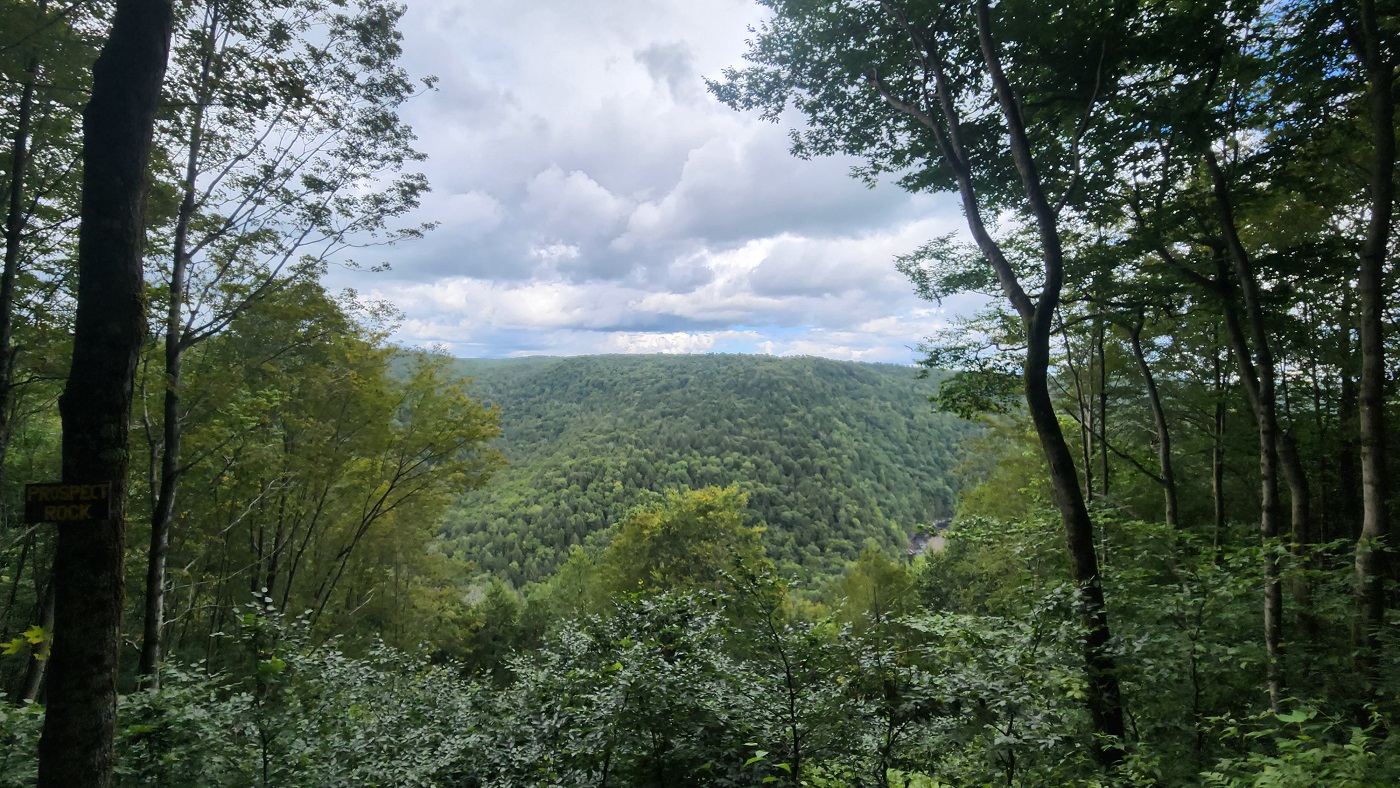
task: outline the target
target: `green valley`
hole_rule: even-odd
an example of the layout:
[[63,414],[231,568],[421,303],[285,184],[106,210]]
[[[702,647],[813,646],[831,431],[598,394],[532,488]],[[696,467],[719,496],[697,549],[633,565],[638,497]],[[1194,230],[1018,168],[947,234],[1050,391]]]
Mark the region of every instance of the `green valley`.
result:
[[461,558],[516,585],[545,579],[573,546],[596,541],[638,504],[653,502],[667,489],[736,485],[747,494],[749,519],[766,525],[765,544],[779,564],[807,579],[839,572],[869,542],[889,552],[902,550],[908,534],[952,513],[956,491],[957,444],[974,427],[959,418],[934,412],[927,399],[937,386],[908,367],[802,358],[727,355],[675,356],[658,355],[520,359],[513,361],[458,360],[457,371],[474,379],[476,395],[500,408],[502,436],[497,445],[509,463],[486,488],[468,493],[446,516],[443,534]]

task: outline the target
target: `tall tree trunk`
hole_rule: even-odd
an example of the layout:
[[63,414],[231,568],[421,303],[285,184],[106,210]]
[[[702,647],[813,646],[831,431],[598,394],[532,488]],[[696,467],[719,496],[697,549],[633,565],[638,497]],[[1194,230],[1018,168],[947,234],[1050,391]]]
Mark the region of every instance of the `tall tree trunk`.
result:
[[[12,637],[9,623],[10,615],[15,609],[19,589],[22,583],[26,560],[32,567],[35,607],[34,616],[24,616],[14,631],[23,631],[36,617],[43,621],[42,601],[47,591],[48,585],[42,574],[42,563],[37,554],[38,550],[35,544],[34,532],[39,526],[34,526],[20,539],[21,549],[16,568],[11,580],[10,588],[3,613],[0,617],[0,624],[5,625],[0,631],[0,640],[8,641]],[[18,702],[23,696],[27,677],[21,673],[9,693],[10,697]]]
[[[10,586],[4,608],[0,612],[0,640],[8,640],[9,631],[6,625],[14,608],[26,566],[30,563],[30,555],[35,543],[34,533],[38,526],[32,526],[21,537],[5,545],[6,550],[17,543],[22,547],[13,569],[10,573]],[[36,566],[34,571],[37,575],[37,557],[32,561]]]
[[1107,409],[1108,405],[1105,342],[1106,327],[1104,318],[1100,316],[1096,321],[1096,354],[1098,362],[1097,387],[1098,403],[1098,445],[1100,465],[1100,493],[1106,499],[1110,492],[1109,464],[1107,438]]
[[1394,81],[1396,63],[1382,49],[1382,35],[1374,0],[1359,0],[1357,24],[1348,27],[1352,45],[1365,68],[1368,85],[1368,110],[1375,153],[1369,187],[1369,221],[1359,258],[1358,293],[1360,312],[1361,376],[1358,397],[1360,424],[1362,495],[1362,537],[1357,541],[1355,565],[1357,618],[1354,637],[1357,668],[1375,692],[1380,688],[1377,634],[1384,624],[1386,603],[1383,581],[1388,572],[1389,531],[1386,504],[1388,486],[1384,408],[1385,364],[1384,330],[1385,310],[1385,265],[1392,222],[1395,193],[1394,174],[1396,153]]
[[[1301,565],[1306,560],[1307,546],[1312,540],[1312,496],[1311,485],[1293,433],[1291,401],[1289,395],[1289,383],[1292,377],[1285,366],[1280,374],[1278,388],[1282,402],[1284,419],[1276,422],[1277,451],[1280,469],[1290,493],[1290,521],[1289,548]],[[1308,605],[1306,585],[1300,580],[1293,585],[1300,605]]]
[[1177,492],[1171,454],[1171,442],[1169,426],[1156,383],[1142,349],[1141,334],[1143,327],[1143,317],[1140,312],[1129,328],[1130,345],[1137,365],[1144,382],[1157,436],[1159,467],[1159,480],[1163,488],[1165,521],[1172,528],[1180,528],[1178,511]]
[[[1225,242],[1224,254],[1234,266],[1235,274],[1243,299],[1253,345],[1253,356],[1238,315],[1231,289],[1224,287],[1229,280],[1223,270],[1217,278],[1222,286],[1223,308],[1240,369],[1240,376],[1252,405],[1258,427],[1261,494],[1260,513],[1260,533],[1264,548],[1264,636],[1267,658],[1266,677],[1270,706],[1277,711],[1284,695],[1284,683],[1281,648],[1283,606],[1277,558],[1272,554],[1273,544],[1279,537],[1278,431],[1275,407],[1275,366],[1253,265],[1238,235],[1227,183],[1212,151],[1206,151],[1205,160],[1211,179]],[[1222,269],[1227,260],[1220,259]]]
[[[1219,351],[1213,348],[1212,353],[1215,401],[1214,408],[1212,454],[1212,488],[1214,523],[1213,548],[1216,562],[1222,557],[1223,544],[1226,527],[1226,513],[1224,483],[1224,477],[1225,393],[1223,367]],[[1216,347],[1219,346],[1217,325]]]
[[[1327,520],[1333,510],[1329,498],[1332,457],[1325,448],[1318,452],[1313,476],[1317,480],[1311,516],[1312,528],[1310,534],[1310,544],[1326,540]],[[1307,350],[1308,358],[1308,377],[1314,418],[1312,423],[1320,445],[1326,447],[1326,437],[1336,429],[1328,427],[1327,416],[1330,407],[1326,401],[1326,395],[1320,361],[1318,355],[1320,348],[1310,344]],[[1315,317],[1315,313],[1305,306],[1304,313],[1306,319]]]
[[1082,386],[1077,389],[1081,399],[1082,431],[1084,436],[1083,455],[1085,490],[1086,501],[1092,502],[1096,493],[1094,476],[1095,468],[1096,441],[1098,425],[1095,399],[1094,344],[1091,337],[1087,354],[1085,373],[1088,391],[1087,395]]
[[1347,538],[1354,542],[1359,541],[1363,525],[1361,485],[1358,463],[1359,449],[1357,439],[1359,432],[1359,423],[1357,415],[1358,397],[1355,379],[1349,370],[1344,370],[1341,380],[1337,423],[1342,436],[1338,460],[1338,477],[1340,486],[1342,527],[1329,535],[1330,539]]
[[1038,304],[1025,292],[1014,269],[983,221],[967,144],[964,139],[958,100],[944,64],[896,3],[881,3],[882,9],[896,19],[914,44],[932,56],[925,62],[933,82],[933,94],[924,93],[931,105],[912,105],[897,98],[875,73],[869,76],[874,86],[892,106],[918,120],[928,130],[955,179],[971,234],[990,264],[1009,302],[1021,318],[1027,341],[1024,377],[1027,405],[1048,462],[1057,505],[1065,530],[1073,580],[1078,588],[1078,609],[1085,632],[1084,651],[1088,690],[1086,699],[1094,735],[1093,755],[1103,767],[1112,768],[1124,757],[1125,715],[1109,643],[1110,631],[1094,544],[1094,529],[1079,484],[1078,472],[1055,413],[1048,387],[1049,342],[1064,276],[1063,255],[1055,212],[1047,199],[1030,149],[1020,105],[1002,68],[991,29],[989,1],[977,0],[975,7],[979,44],[986,70],[1006,124],[1007,140],[1039,233],[1044,279]]
[[1110,648],[1111,633],[1094,544],[1094,528],[1079,488],[1073,458],[1061,431],[1048,391],[1049,337],[1064,275],[1062,247],[1058,231],[1056,213],[1045,194],[1027,136],[1019,100],[1003,72],[992,34],[989,0],[977,0],[976,9],[979,45],[1007,125],[1010,149],[1038,229],[1045,275],[1040,299],[1029,314],[1022,310],[1027,340],[1025,386],[1028,408],[1048,463],[1056,501],[1066,533],[1072,578],[1079,591],[1080,616],[1085,630],[1085,656],[1091,724],[1096,737],[1093,750],[1098,761],[1106,767],[1113,767],[1123,759],[1122,744],[1126,731],[1122,697]]
[[[34,97],[39,65],[37,57],[31,57],[25,70],[12,145],[9,170],[10,177],[7,212],[4,233],[5,247],[3,269],[0,273],[0,479],[4,479],[4,464],[13,427],[11,423],[11,406],[16,349],[13,341],[14,296],[19,267],[21,242],[27,219],[24,207],[24,185],[28,166],[30,137]],[[41,15],[45,6],[41,3]]]
[[1029,411],[1049,467],[1055,501],[1065,527],[1073,579],[1078,587],[1080,615],[1086,631],[1084,648],[1089,684],[1089,707],[1094,731],[1114,737],[1115,743],[1098,743],[1100,759],[1111,764],[1122,758],[1117,743],[1124,736],[1122,700],[1108,647],[1110,636],[1106,607],[1094,544],[1094,529],[1080,488],[1072,454],[1063,437],[1048,390],[1048,319],[1042,334],[1036,320],[1027,323],[1028,352],[1025,367],[1025,391]]
[[1273,544],[1278,539],[1280,506],[1278,483],[1278,466],[1273,421],[1260,414],[1263,409],[1257,402],[1259,386],[1246,339],[1232,303],[1225,303],[1226,321],[1230,329],[1231,343],[1241,370],[1241,378],[1249,397],[1251,407],[1255,414],[1259,440],[1260,501],[1259,530],[1265,552],[1263,558],[1264,612],[1264,637],[1266,652],[1266,679],[1271,708],[1277,710],[1284,692],[1281,652],[1281,640],[1283,608],[1278,559],[1273,552]]
[[[1067,325],[1061,316],[1057,321],[1059,325],[1064,347],[1066,365],[1074,385],[1075,405],[1078,415],[1075,420],[1078,426],[1080,435],[1080,457],[1083,468],[1083,495],[1087,502],[1093,502],[1094,491],[1093,467],[1094,435],[1094,422],[1092,401],[1086,396],[1085,382],[1074,359],[1074,352]],[[1093,365],[1092,358],[1089,363],[1089,375]]]
[[208,90],[220,20],[220,4],[212,1],[206,10],[205,40],[190,133],[181,204],[178,213],[172,246],[171,269],[164,341],[165,378],[159,484],[154,498],[147,572],[142,644],[137,673],[147,687],[160,688],[159,674],[169,539],[181,469],[180,463],[183,428],[181,409],[182,364],[185,347],[182,321],[189,259],[188,238],[196,207],[198,177]]
[[1280,463],[1290,491],[1291,518],[1290,549],[1296,559],[1298,574],[1289,582],[1294,604],[1297,630],[1294,640],[1300,643],[1316,642],[1319,626],[1313,613],[1310,583],[1305,573],[1310,567],[1311,519],[1311,501],[1310,488],[1303,464],[1298,453],[1297,442],[1287,430],[1280,429],[1277,434]]
[[1297,441],[1293,436],[1290,429],[1280,428],[1277,433],[1280,466],[1290,491],[1290,545],[1295,554],[1302,555],[1308,544],[1312,543],[1311,488],[1304,465],[1298,451]]
[[78,248],[78,285],[72,367],[61,399],[63,479],[68,482],[109,482],[113,501],[111,519],[97,523],[59,525],[53,577],[56,588],[54,638],[49,667],[47,707],[39,748],[39,785],[47,787],[110,786],[112,779],[121,614],[125,595],[123,571],[126,494],[134,371],[146,326],[142,261],[147,170],[154,120],[169,51],[173,16],[172,0],[119,0],[108,39],[94,66],[92,94],[84,113],[83,183]]
[[178,482],[182,426],[180,422],[180,391],[182,372],[182,349],[180,345],[180,314],[183,297],[185,265],[183,255],[178,251],[174,257],[169,308],[167,315],[165,345],[165,389],[163,407],[162,443],[159,472],[159,483],[152,512],[150,543],[148,552],[143,634],[137,674],[143,685],[157,690],[160,685],[158,669],[161,655],[166,568],[170,531]]

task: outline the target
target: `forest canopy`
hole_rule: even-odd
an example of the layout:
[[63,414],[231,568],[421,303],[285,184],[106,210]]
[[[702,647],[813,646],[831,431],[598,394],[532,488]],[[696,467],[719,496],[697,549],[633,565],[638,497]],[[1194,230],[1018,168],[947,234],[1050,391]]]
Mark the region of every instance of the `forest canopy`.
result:
[[500,408],[503,433],[500,448],[510,464],[485,491],[464,497],[443,522],[445,539],[463,559],[518,586],[548,577],[573,545],[592,544],[635,506],[656,500],[670,489],[736,485],[746,494],[749,517],[766,526],[765,544],[780,564],[814,580],[837,572],[871,541],[890,554],[903,553],[909,536],[953,515],[958,485],[958,442],[975,431],[970,423],[931,411],[927,398],[938,389],[934,382],[917,380],[913,368],[801,358],[712,355],[708,356],[612,356],[504,361],[458,361],[457,369],[473,378],[478,395]]

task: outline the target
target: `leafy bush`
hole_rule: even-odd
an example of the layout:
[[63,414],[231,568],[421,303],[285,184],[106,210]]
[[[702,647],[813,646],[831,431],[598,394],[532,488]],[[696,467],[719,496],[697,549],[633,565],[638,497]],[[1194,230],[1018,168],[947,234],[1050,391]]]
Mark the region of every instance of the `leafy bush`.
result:
[[1400,738],[1392,734],[1378,738],[1379,723],[1366,729],[1325,714],[1310,706],[1300,705],[1287,713],[1254,715],[1243,720],[1220,718],[1215,720],[1221,738],[1241,745],[1244,754],[1221,759],[1216,768],[1203,774],[1204,785],[1222,788],[1300,788],[1323,785],[1333,788],[1370,788],[1400,784]]

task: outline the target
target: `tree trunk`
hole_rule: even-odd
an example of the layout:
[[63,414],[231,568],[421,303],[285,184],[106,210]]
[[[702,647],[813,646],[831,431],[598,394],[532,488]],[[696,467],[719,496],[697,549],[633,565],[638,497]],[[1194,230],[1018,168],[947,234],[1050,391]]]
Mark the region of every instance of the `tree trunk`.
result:
[[1291,528],[1290,532],[1291,548],[1300,556],[1308,544],[1312,543],[1311,490],[1304,465],[1298,452],[1297,442],[1290,430],[1281,428],[1277,431],[1278,439],[1278,451],[1281,467],[1290,492]]
[[[1021,317],[1028,342],[1024,376],[1027,404],[1048,462],[1056,501],[1066,533],[1072,576],[1079,591],[1078,608],[1085,631],[1084,651],[1094,757],[1104,768],[1113,768],[1124,756],[1125,715],[1109,644],[1110,633],[1094,542],[1094,531],[1081,490],[1073,456],[1063,437],[1048,389],[1049,341],[1064,276],[1063,254],[1054,211],[1046,197],[1029,144],[1020,105],[1003,70],[991,30],[990,8],[987,0],[978,0],[975,6],[979,43],[988,77],[1002,111],[1012,156],[1039,232],[1045,276],[1038,304],[1025,292],[1012,265],[986,227],[977,196],[968,148],[964,141],[958,101],[943,63],[935,55],[925,62],[933,81],[933,95],[924,94],[933,107],[911,105],[894,96],[876,74],[870,79],[890,104],[926,126],[956,181],[970,232],[989,262],[1009,302]],[[895,17],[918,47],[922,37],[895,4],[883,4],[884,10]]]
[[1338,429],[1342,436],[1338,460],[1338,476],[1340,488],[1342,526],[1329,535],[1329,539],[1347,538],[1354,542],[1360,540],[1363,522],[1361,484],[1357,459],[1359,452],[1357,437],[1359,433],[1359,422],[1357,417],[1358,399],[1355,379],[1349,370],[1342,373],[1338,409]]
[[1360,34],[1360,40],[1351,41],[1365,68],[1368,85],[1368,105],[1375,156],[1370,173],[1369,196],[1370,217],[1359,258],[1358,293],[1360,312],[1361,375],[1358,396],[1359,407],[1362,491],[1362,527],[1355,560],[1357,618],[1354,636],[1357,669],[1374,692],[1380,690],[1378,632],[1384,625],[1386,602],[1383,580],[1388,572],[1389,532],[1386,505],[1388,487],[1384,408],[1385,366],[1384,328],[1385,312],[1385,267],[1395,194],[1394,174],[1396,154],[1394,82],[1396,66],[1381,48],[1382,34],[1373,0],[1359,0],[1359,24],[1349,29]]
[[[1310,516],[1312,525],[1309,542],[1314,544],[1326,540],[1327,522],[1333,509],[1329,498],[1332,457],[1328,456],[1328,450],[1322,449],[1318,454],[1313,472],[1317,482]],[[1318,353],[1321,349],[1311,343],[1307,348],[1308,360],[1308,378],[1312,404],[1313,426],[1321,447],[1327,446],[1326,436],[1336,431],[1334,425],[1329,427],[1327,417],[1330,407],[1325,401],[1326,396]],[[1304,310],[1305,320],[1315,325],[1315,313],[1305,305]]]
[[1063,437],[1048,390],[1048,323],[1047,319],[1042,330],[1033,320],[1027,323],[1028,350],[1025,368],[1025,391],[1029,411],[1049,466],[1055,501],[1065,528],[1071,564],[1071,575],[1079,590],[1079,611],[1085,630],[1084,652],[1089,683],[1089,707],[1093,729],[1096,733],[1113,737],[1113,743],[1095,743],[1101,761],[1111,765],[1122,758],[1119,742],[1124,734],[1122,700],[1109,649],[1110,632],[1093,537],[1093,525],[1081,492],[1072,454]]
[[64,481],[111,483],[112,518],[98,523],[58,525],[53,581],[56,587],[54,640],[50,659],[46,712],[39,748],[39,786],[109,786],[112,782],[121,614],[125,595],[123,568],[130,422],[134,373],[145,328],[144,281],[142,267],[147,170],[155,113],[169,52],[173,13],[172,0],[119,0],[109,36],[93,69],[92,93],[84,114],[83,184],[78,249],[78,286],[72,364],[60,405]]
[[1110,493],[1110,484],[1107,436],[1107,410],[1108,404],[1105,347],[1106,326],[1103,317],[1096,319],[1096,353],[1098,361],[1097,389],[1098,401],[1098,445],[1100,465],[1100,493],[1106,499]]
[[1264,597],[1264,631],[1267,683],[1271,708],[1277,710],[1284,692],[1281,658],[1281,637],[1283,609],[1278,560],[1271,550],[1279,535],[1279,515],[1278,464],[1272,419],[1259,414],[1266,409],[1257,404],[1258,379],[1254,377],[1253,365],[1245,338],[1232,304],[1226,303],[1226,319],[1246,390],[1252,393],[1250,399],[1259,436],[1260,502],[1260,536],[1265,548],[1263,571]]
[[45,590],[40,610],[40,625],[51,635],[40,646],[37,652],[29,659],[24,677],[14,698],[16,703],[33,702],[38,698],[49,656],[51,650],[54,621],[55,591],[55,580],[51,578]]
[[[1092,502],[1094,494],[1093,464],[1094,422],[1092,401],[1086,396],[1084,381],[1074,360],[1074,352],[1066,324],[1062,317],[1058,321],[1063,342],[1066,366],[1074,385],[1075,405],[1078,412],[1077,422],[1081,439],[1080,446],[1080,455],[1083,466],[1083,495],[1087,502]],[[1089,371],[1093,370],[1092,358],[1089,363]]]
[[[30,555],[35,543],[34,533],[38,526],[32,526],[17,540],[13,541],[6,545],[7,549],[17,543],[22,547],[10,576],[10,586],[4,609],[0,613],[0,627],[4,627],[9,620],[10,615],[14,608],[25,569],[30,561]],[[8,633],[7,629],[0,629],[0,640],[7,640]],[[36,575],[38,570],[37,556],[34,560]]]
[[[1290,523],[1289,548],[1301,565],[1306,559],[1306,547],[1312,540],[1312,491],[1305,467],[1301,460],[1292,423],[1285,427],[1276,410],[1276,449],[1282,474],[1290,492]],[[1280,373],[1276,373],[1284,420],[1291,422],[1292,407],[1289,392],[1289,384],[1292,379],[1285,364]],[[1298,603],[1306,608],[1308,593],[1300,577],[1293,585]]]
[[180,347],[180,307],[184,286],[184,261],[178,251],[174,259],[165,348],[165,390],[163,408],[163,435],[158,488],[152,513],[150,544],[148,553],[143,635],[137,673],[143,685],[157,690],[160,685],[158,669],[161,655],[166,568],[170,532],[178,481],[182,426],[180,422],[180,396],[182,351]]
[[208,86],[212,69],[220,17],[219,4],[215,2],[209,6],[196,100],[191,121],[182,201],[178,211],[171,255],[172,269],[168,296],[164,342],[165,378],[159,484],[154,498],[147,572],[143,635],[137,675],[146,686],[156,689],[160,686],[159,672],[169,538],[181,469],[180,465],[183,428],[181,409],[182,364],[185,347],[182,321],[189,259],[188,238],[196,207],[197,187]]
[[28,162],[28,150],[35,89],[38,71],[38,57],[31,57],[27,65],[18,108],[9,169],[10,177],[7,212],[4,233],[5,247],[3,269],[0,273],[0,479],[3,479],[4,465],[13,426],[10,420],[16,350],[13,344],[14,295],[19,266],[21,241],[27,218],[24,209],[24,185]]
[[[1226,512],[1224,492],[1224,470],[1225,400],[1225,391],[1223,369],[1219,351],[1213,348],[1212,353],[1215,401],[1214,408],[1212,454],[1212,489],[1214,522],[1213,549],[1216,561],[1221,560],[1226,527]],[[1218,326],[1216,343],[1218,347]]]
[[1081,401],[1081,411],[1082,417],[1081,426],[1084,437],[1083,453],[1085,496],[1087,502],[1092,502],[1097,491],[1094,478],[1097,429],[1097,416],[1094,398],[1095,389],[1094,360],[1094,344],[1091,337],[1088,351],[1085,371],[1088,387],[1087,395],[1077,381],[1077,391]]
[[[1277,710],[1284,695],[1284,681],[1281,654],[1281,641],[1283,606],[1277,557],[1271,552],[1279,535],[1278,432],[1275,408],[1275,367],[1253,265],[1238,236],[1227,184],[1213,152],[1207,151],[1205,158],[1225,239],[1224,253],[1233,264],[1243,300],[1253,342],[1253,357],[1238,315],[1226,272],[1221,270],[1217,278],[1222,288],[1223,309],[1240,370],[1240,375],[1254,411],[1258,428],[1261,495],[1260,512],[1260,534],[1264,549],[1264,636],[1267,656],[1266,679],[1271,710]],[[1223,258],[1218,262],[1222,269],[1228,264]]]
[[1124,755],[1122,744],[1126,731],[1121,693],[1109,645],[1111,634],[1094,543],[1094,528],[1079,488],[1073,457],[1065,442],[1048,392],[1049,338],[1064,276],[1063,255],[1055,211],[1045,194],[1027,136],[1020,105],[1002,69],[991,29],[989,0],[977,0],[976,11],[980,49],[1007,126],[1010,149],[1037,226],[1045,275],[1040,299],[1031,312],[1021,311],[1027,339],[1025,386],[1028,407],[1049,466],[1055,498],[1065,530],[1073,580],[1079,591],[1079,609],[1085,632],[1084,650],[1088,683],[1087,703],[1095,736],[1094,756],[1107,769],[1119,764]]
[[1300,643],[1316,642],[1319,627],[1312,610],[1311,588],[1307,576],[1302,571],[1310,568],[1311,518],[1311,503],[1310,488],[1302,461],[1299,456],[1296,441],[1288,431],[1280,429],[1278,433],[1278,453],[1282,469],[1290,490],[1291,516],[1290,550],[1294,555],[1299,573],[1289,582],[1295,608],[1297,631],[1294,640]]
[[1143,327],[1143,317],[1140,313],[1129,329],[1130,344],[1138,369],[1144,380],[1150,409],[1152,413],[1157,436],[1159,467],[1159,479],[1164,492],[1165,521],[1171,528],[1180,528],[1178,511],[1177,492],[1171,454],[1171,442],[1169,426],[1156,383],[1144,354],[1141,343],[1141,334]]

